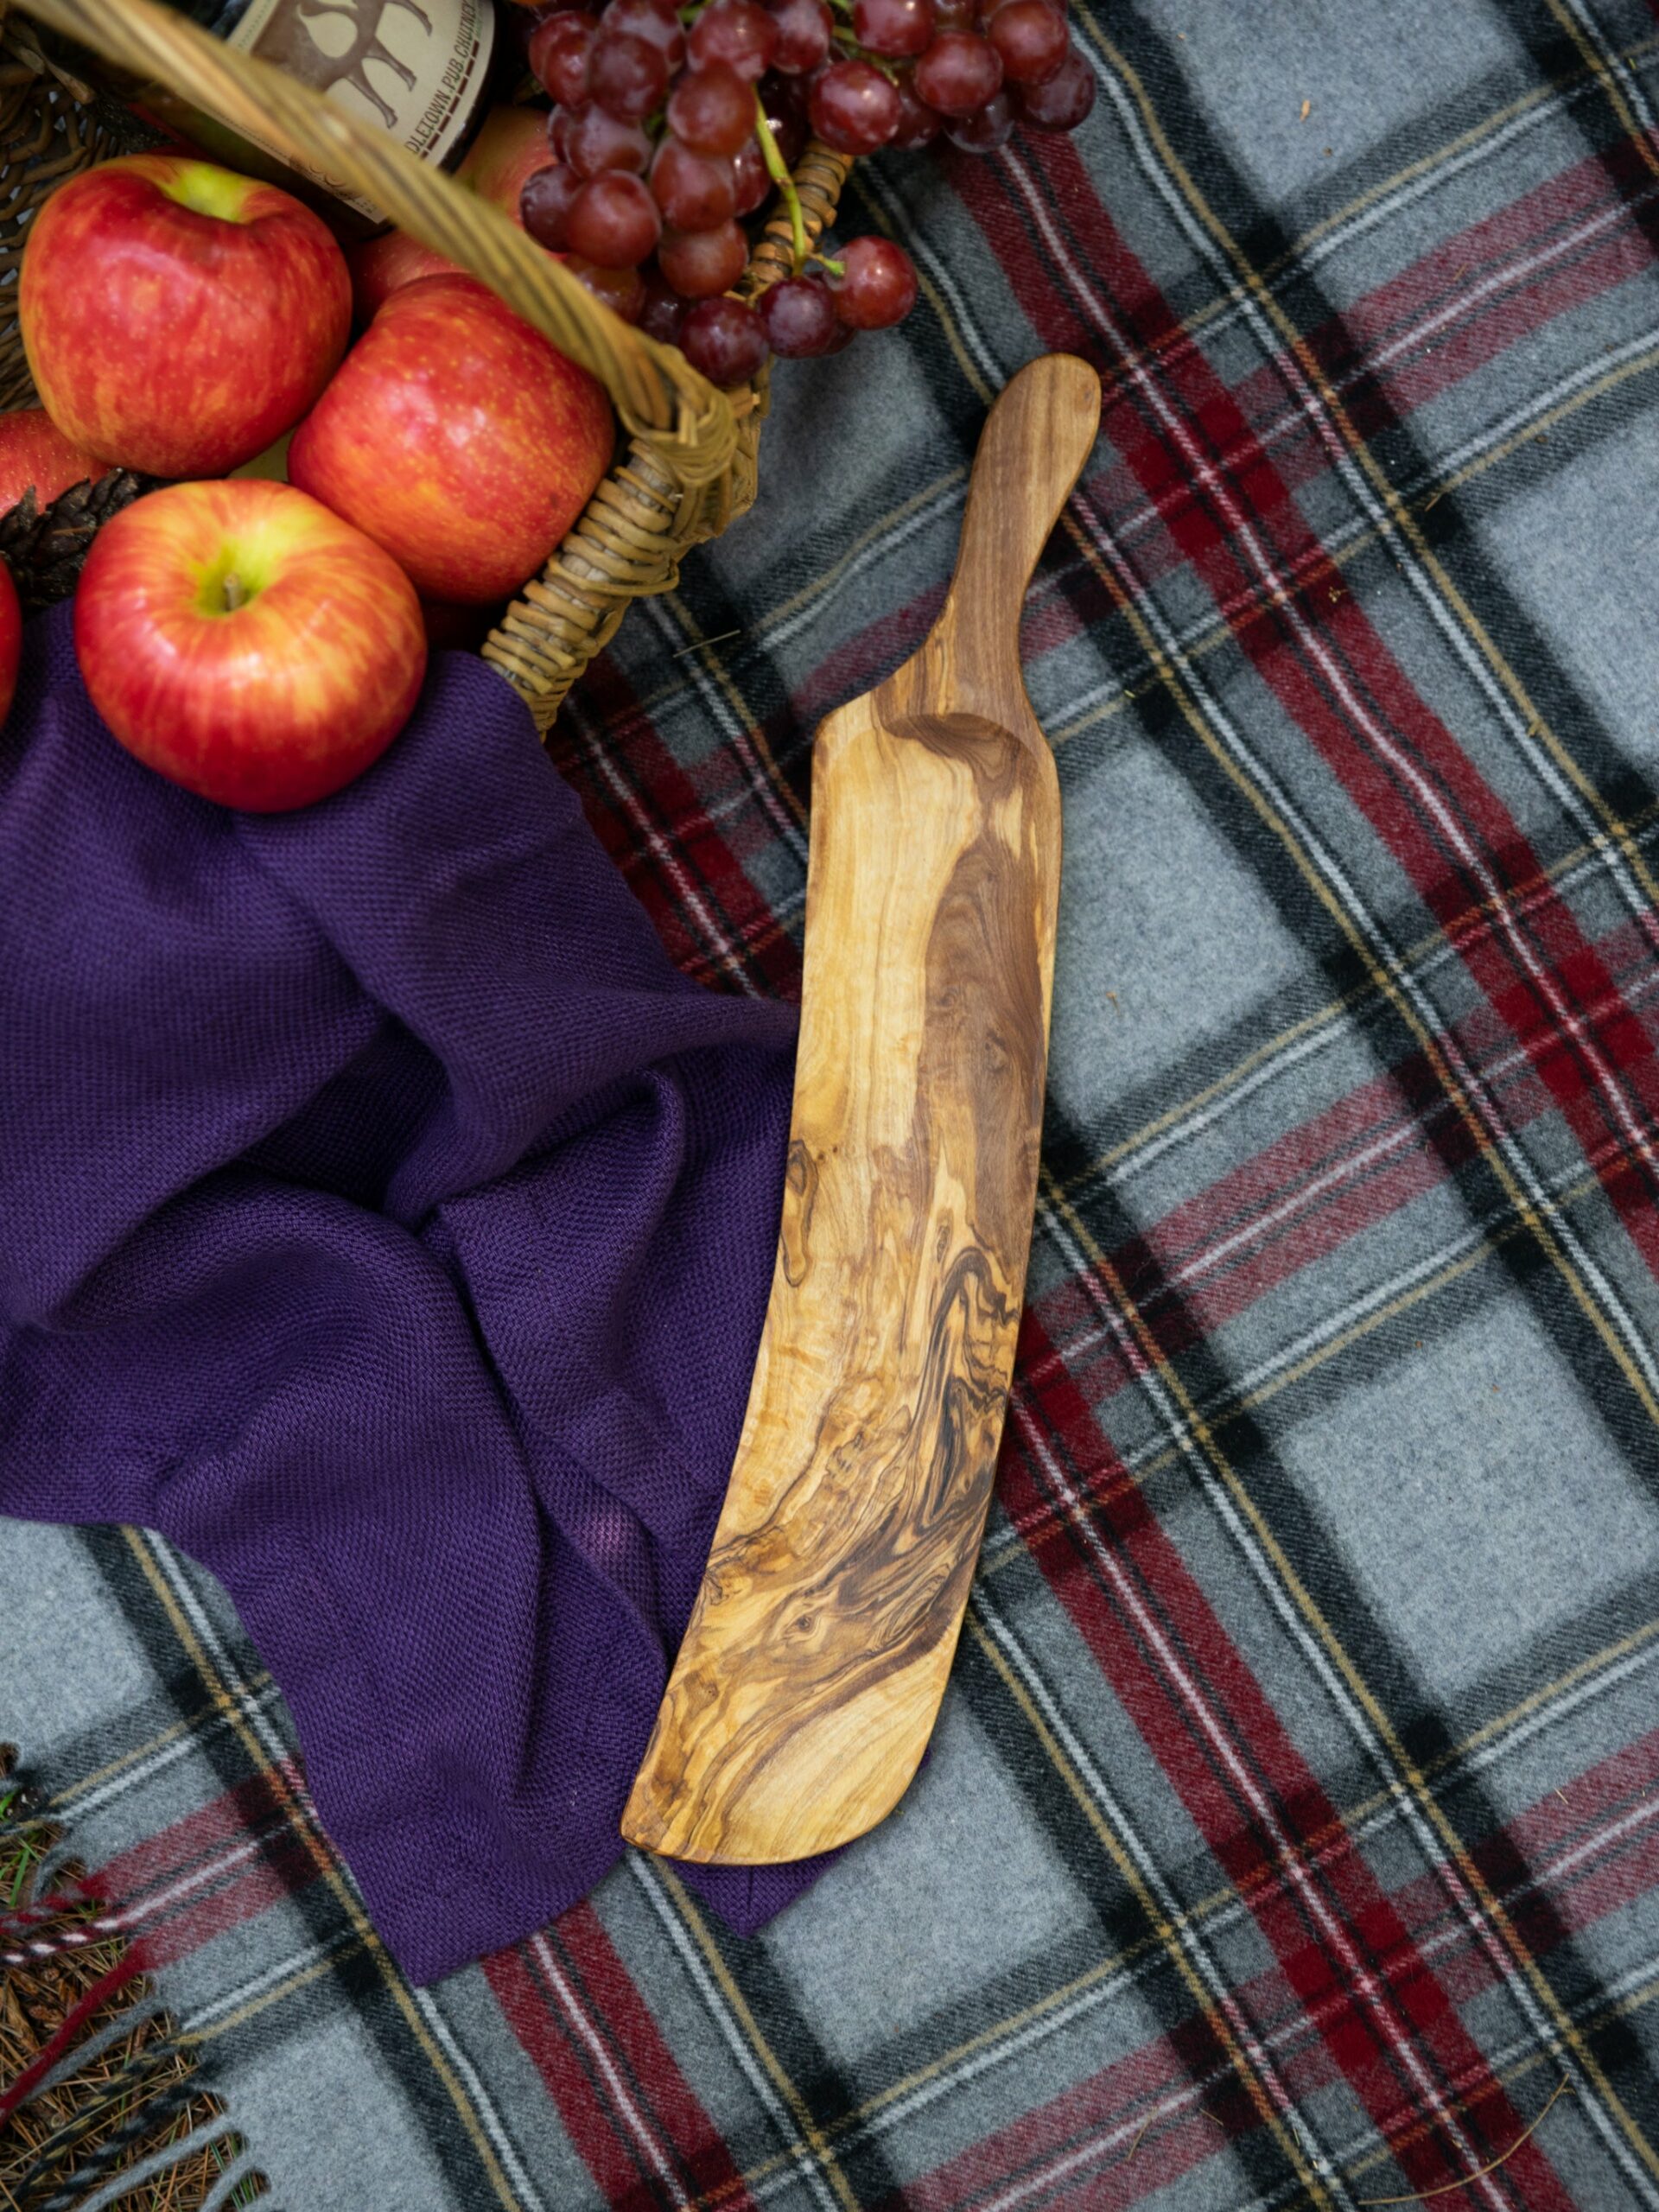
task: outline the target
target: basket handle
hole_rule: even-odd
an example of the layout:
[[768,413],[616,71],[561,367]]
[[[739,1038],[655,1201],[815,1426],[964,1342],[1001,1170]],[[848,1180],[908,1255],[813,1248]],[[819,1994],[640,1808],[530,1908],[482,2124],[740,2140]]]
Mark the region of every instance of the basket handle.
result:
[[626,429],[656,448],[672,475],[689,489],[715,480],[729,468],[736,445],[735,419],[730,401],[671,350],[622,321],[499,210],[410,153],[399,142],[272,66],[227,46],[182,16],[144,0],[21,0],[22,11],[143,78],[163,83],[246,137],[281,140],[295,162],[348,183],[416,238],[479,277],[558,348],[603,383]]

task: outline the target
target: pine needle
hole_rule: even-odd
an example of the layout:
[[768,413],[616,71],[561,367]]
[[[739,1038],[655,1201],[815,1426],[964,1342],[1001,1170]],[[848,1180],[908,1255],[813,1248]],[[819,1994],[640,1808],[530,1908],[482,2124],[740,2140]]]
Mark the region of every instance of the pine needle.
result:
[[25,611],[32,611],[71,595],[94,537],[105,521],[154,486],[156,480],[116,469],[95,482],[86,481],[70,487],[43,510],[38,508],[33,488],[0,517],[0,555],[7,563]]
[[[241,2146],[218,2100],[196,2080],[195,2056],[167,2014],[135,2002],[149,1986],[142,1975],[114,1988],[82,2023],[87,2040],[108,2027],[113,2038],[80,2060],[53,2088],[37,2088],[0,2126],[0,2206],[16,2208],[73,2193],[75,2202],[129,2166],[185,2139],[209,2120],[225,2120],[221,2133],[168,2167],[118,2194],[111,2212],[190,2212],[199,2207]],[[34,1807],[10,1771],[10,1748],[0,1745],[0,1897],[29,1911],[29,1933],[54,1943],[48,1954],[0,1973],[0,2085],[13,2084],[35,2064],[92,1986],[127,1959],[127,1938],[107,1926],[96,1899],[77,1891],[78,1870],[61,1866],[50,1899],[35,1891],[39,1869],[62,1840],[60,1830]],[[269,2195],[264,2177],[251,2171],[234,2191],[232,2202],[243,2208]]]
[[1559,2099],[1573,2087],[1570,2078],[1564,2077],[1541,2110],[1507,2150],[1467,2175],[1428,2190],[1401,2195],[1356,2200],[1357,2208],[1389,2207],[1423,2202],[1462,2190],[1506,2164],[1534,2134]]

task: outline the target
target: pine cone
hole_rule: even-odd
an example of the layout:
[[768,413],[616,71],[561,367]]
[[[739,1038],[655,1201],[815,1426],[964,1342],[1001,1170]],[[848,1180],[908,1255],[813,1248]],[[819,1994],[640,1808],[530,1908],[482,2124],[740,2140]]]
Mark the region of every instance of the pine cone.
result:
[[67,489],[43,512],[38,510],[34,489],[0,518],[0,552],[9,566],[25,611],[35,611],[72,595],[95,533],[111,517],[155,486],[158,480],[118,469],[94,482],[83,482]]

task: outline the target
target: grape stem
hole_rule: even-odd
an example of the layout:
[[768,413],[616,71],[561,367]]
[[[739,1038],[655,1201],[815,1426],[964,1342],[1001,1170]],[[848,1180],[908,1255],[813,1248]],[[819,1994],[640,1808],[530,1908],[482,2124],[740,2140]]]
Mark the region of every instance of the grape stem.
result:
[[809,251],[800,201],[792,179],[779,149],[759,92],[754,93],[759,141],[766,169],[778,188],[790,217],[794,273],[798,274]]
[[832,27],[832,39],[846,56],[863,60],[896,85],[899,81],[897,67],[892,60],[868,52],[860,45],[855,32],[844,25],[836,24]]
[[829,275],[838,279],[844,277],[845,272],[844,264],[841,260],[815,253],[808,257]]

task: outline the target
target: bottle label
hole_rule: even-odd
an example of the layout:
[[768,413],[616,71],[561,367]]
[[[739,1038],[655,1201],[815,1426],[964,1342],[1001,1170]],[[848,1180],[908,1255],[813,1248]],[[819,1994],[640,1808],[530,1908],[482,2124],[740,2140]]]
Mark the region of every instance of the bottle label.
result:
[[[394,133],[416,155],[442,165],[467,130],[488,74],[496,27],[491,0],[251,0],[221,34],[227,42],[277,67],[341,105],[355,116]],[[374,219],[381,213],[350,189],[319,175],[315,179]],[[283,157],[282,147],[267,143],[266,150]]]

